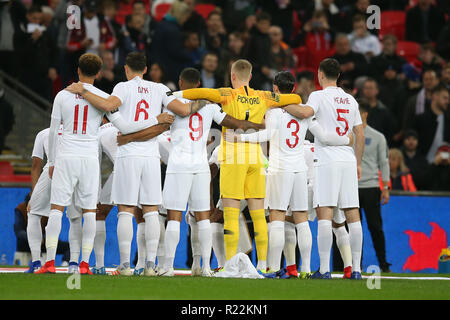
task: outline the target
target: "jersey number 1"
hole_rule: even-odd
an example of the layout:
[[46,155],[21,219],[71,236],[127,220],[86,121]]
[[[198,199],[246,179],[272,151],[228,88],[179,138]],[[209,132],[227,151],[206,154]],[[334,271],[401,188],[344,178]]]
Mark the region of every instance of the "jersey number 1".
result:
[[[203,120],[202,116],[198,113],[197,112],[193,114],[192,114],[189,119],[189,127],[191,131],[189,134],[191,139],[191,140],[196,141],[200,140],[203,134]],[[198,122],[197,120],[198,125],[195,127],[193,125],[193,119],[194,117],[198,118]],[[194,133],[197,133],[196,137],[195,135],[194,137]]]
[[[78,125],[79,109],[79,105],[76,105],[75,107],[74,120],[73,130],[73,134],[77,134],[78,132]],[[83,109],[83,116],[82,133],[80,134],[86,134],[87,121],[88,105],[85,105]]]

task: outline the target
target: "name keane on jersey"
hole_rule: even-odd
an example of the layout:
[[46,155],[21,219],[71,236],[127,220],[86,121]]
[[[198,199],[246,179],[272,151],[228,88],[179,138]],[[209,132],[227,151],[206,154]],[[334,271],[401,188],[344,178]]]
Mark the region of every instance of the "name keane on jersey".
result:
[[256,104],[260,104],[260,98],[258,97],[250,97],[239,95],[237,97],[237,101],[241,103],[253,105]]

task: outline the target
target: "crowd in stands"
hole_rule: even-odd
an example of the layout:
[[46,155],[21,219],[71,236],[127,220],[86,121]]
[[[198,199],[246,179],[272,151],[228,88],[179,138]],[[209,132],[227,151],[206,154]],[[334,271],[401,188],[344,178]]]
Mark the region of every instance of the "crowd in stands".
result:
[[[203,87],[215,87],[230,86],[229,72],[231,63],[240,58],[248,59],[253,65],[252,88],[271,90],[273,77],[278,71],[289,70],[297,76],[296,90],[305,103],[312,91],[319,89],[316,77],[318,64],[326,57],[333,57],[341,63],[342,72],[338,84],[356,97],[366,99],[371,107],[367,123],[384,134],[391,150],[389,154],[393,188],[404,190],[450,190],[450,162],[449,157],[450,127],[449,93],[450,85],[450,2],[446,0],[229,0],[202,1],[188,0],[11,0],[0,2],[0,68],[18,79],[38,94],[51,101],[57,92],[76,79],[77,57],[86,52],[98,53],[104,59],[104,68],[96,84],[99,88],[109,93],[117,82],[125,80],[122,66],[127,53],[134,51],[144,51],[148,58],[148,80],[165,83],[171,89],[177,89],[178,77],[184,67],[195,67],[201,71]],[[372,28],[367,21],[374,18],[373,11],[367,10],[370,5],[377,5],[381,10],[381,29]],[[81,21],[75,18],[77,13],[73,5],[80,7]]]

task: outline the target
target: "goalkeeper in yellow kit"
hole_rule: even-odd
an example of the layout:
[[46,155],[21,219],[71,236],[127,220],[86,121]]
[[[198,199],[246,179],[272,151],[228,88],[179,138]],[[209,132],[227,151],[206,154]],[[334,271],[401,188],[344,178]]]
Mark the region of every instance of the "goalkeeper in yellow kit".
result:
[[[268,242],[267,224],[265,218],[264,204],[265,192],[265,172],[261,156],[262,154],[259,144],[241,143],[229,143],[222,138],[227,128],[223,127],[222,133],[221,150],[219,154],[219,161],[221,165],[220,176],[220,189],[224,210],[224,236],[226,256],[227,261],[236,254],[239,238],[239,216],[240,200],[247,199],[248,205],[254,228],[258,262],[257,269],[265,272]],[[249,88],[249,82],[251,78],[252,65],[246,60],[238,60],[231,66],[231,80],[233,88],[207,89],[208,88],[191,89],[182,91],[182,97],[192,100],[205,99],[222,105],[223,111],[237,119],[250,121],[258,124],[262,123],[266,112],[270,108],[302,103],[300,96],[293,94],[276,94],[269,91],[260,91]],[[173,95],[181,97],[181,91]]]

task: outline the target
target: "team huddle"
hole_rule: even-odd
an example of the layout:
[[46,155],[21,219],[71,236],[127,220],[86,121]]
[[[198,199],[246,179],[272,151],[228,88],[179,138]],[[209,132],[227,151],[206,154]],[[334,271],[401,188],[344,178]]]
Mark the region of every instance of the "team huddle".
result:
[[[323,89],[312,93],[305,105],[294,92],[295,78],[288,72],[279,72],[274,79],[273,92],[253,90],[249,86],[252,68],[247,60],[238,60],[231,67],[231,88],[210,89],[200,88],[200,74],[196,69],[188,68],[181,73],[179,81],[180,91],[173,92],[164,85],[142,79],[147,70],[145,54],[134,52],[127,56],[125,70],[128,81],[116,84],[111,96],[94,87],[94,81],[102,66],[102,60],[95,54],[85,54],[80,57],[78,71],[80,81],[59,92],[54,101],[50,127],[40,132],[36,138],[35,150],[45,150],[48,161],[32,191],[29,207],[27,233],[32,256],[31,273],[54,273],[56,252],[63,213],[66,208],[70,224],[69,236],[70,252],[69,273],[92,274],[105,274],[104,257],[106,235],[105,218],[114,205],[118,207],[117,237],[121,263],[112,275],[174,276],[174,257],[180,236],[180,222],[187,207],[186,220],[190,226],[193,259],[192,274],[207,277],[214,276],[210,263],[212,248],[218,261],[218,272],[227,269],[227,263],[239,252],[246,252],[252,245],[242,221],[242,208],[247,206],[252,220],[258,262],[256,268],[263,277],[330,278],[330,255],[334,232],[344,264],[344,278],[361,279],[362,230],[359,213],[358,185],[364,142],[364,134],[357,101],[335,85],[341,68],[335,59],[326,59],[319,65],[318,78]],[[310,268],[312,238],[309,223],[317,217],[318,221],[317,241],[321,268],[313,274]],[[223,127],[220,143],[208,159],[208,144],[212,122]],[[133,216],[137,223],[138,261],[133,271],[130,267],[131,244],[133,236]],[[101,166],[103,152],[114,165],[113,172],[101,187]],[[220,201],[212,204],[211,180],[218,170],[220,185]],[[49,217],[45,231],[46,263],[41,266],[42,216]],[[300,252],[301,268],[298,275],[295,253],[297,244]],[[304,138],[308,130],[314,135],[314,145]],[[268,162],[260,146],[268,141]],[[95,267],[88,266],[92,250],[95,254]],[[282,252],[286,260],[286,268],[280,268]],[[212,222],[211,212],[221,217]],[[167,165],[165,172],[161,172],[161,161]]]

